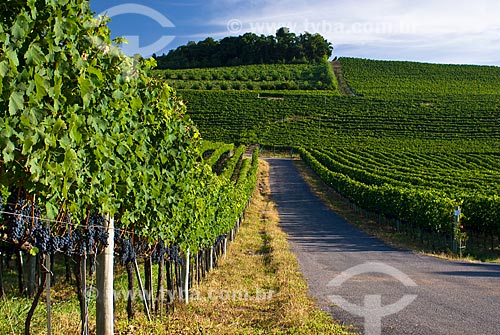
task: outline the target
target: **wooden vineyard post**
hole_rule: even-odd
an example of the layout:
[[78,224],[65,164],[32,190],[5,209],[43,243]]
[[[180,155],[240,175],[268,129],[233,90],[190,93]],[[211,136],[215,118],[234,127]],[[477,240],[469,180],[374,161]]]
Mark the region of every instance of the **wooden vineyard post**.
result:
[[190,272],[189,274],[190,262],[190,253],[189,248],[186,252],[185,259],[185,268],[184,286],[184,299],[186,306],[189,302],[189,278]]
[[140,272],[137,261],[137,259],[134,259],[134,264],[136,275],[137,277],[143,303],[148,320],[149,322],[153,321],[151,319],[150,311],[148,305],[148,299],[145,292],[141,277]]
[[46,298],[47,320],[47,335],[51,335],[51,328],[52,330],[51,321],[51,303],[50,296],[51,282],[51,278],[52,272],[51,274],[50,263],[51,265],[50,259],[52,256],[48,253],[45,260],[45,270],[47,271],[45,284],[46,286]]
[[162,315],[162,312],[164,300],[164,292],[165,262],[164,256],[161,256],[159,260],[158,270],[157,281],[157,292],[156,296],[155,313],[157,315]]
[[463,254],[463,250],[465,247],[465,241],[466,237],[465,233],[462,232],[460,224],[461,214],[462,216],[462,211],[460,206],[457,206],[456,210],[454,212],[455,219],[454,224],[454,230],[453,234],[454,242],[454,246],[453,244],[455,254],[459,254],[460,258],[462,258]]
[[83,304],[83,317],[84,315],[82,322],[83,327],[82,331],[82,335],[88,335],[88,313],[87,294],[87,289],[86,268],[87,268],[86,263],[86,254],[85,252],[81,258],[81,265],[80,263],[81,269],[81,287],[83,299],[82,298]]
[[223,242],[223,255],[224,259],[226,259],[227,249],[227,236],[225,236]]
[[454,217],[455,217],[453,229],[453,233],[452,248],[453,253],[456,254],[458,253],[457,238],[457,231],[459,230],[461,210],[460,206],[457,206],[457,207],[454,212]]
[[210,248],[209,257],[209,271],[212,271],[213,269],[214,250],[213,244]]
[[154,310],[153,287],[153,283],[152,262],[152,258],[150,257],[146,257],[144,266],[145,272],[145,284],[146,296],[151,313]]
[[[51,301],[50,292],[52,284],[53,273],[50,271],[52,270],[51,265],[51,260],[54,256],[49,253],[47,253],[45,260],[45,269],[47,273],[46,275],[46,279],[45,283],[46,287],[46,299],[47,321],[47,335],[51,335],[52,331],[51,332],[52,327],[51,322]],[[49,235],[50,233],[50,225],[47,221],[47,227],[49,231]]]
[[108,234],[108,245],[98,257],[96,273],[97,289],[98,297],[96,303],[96,335],[113,335],[114,331],[114,316],[113,305],[114,301],[113,292],[113,264],[114,242],[114,219],[108,214],[106,217],[107,230]]

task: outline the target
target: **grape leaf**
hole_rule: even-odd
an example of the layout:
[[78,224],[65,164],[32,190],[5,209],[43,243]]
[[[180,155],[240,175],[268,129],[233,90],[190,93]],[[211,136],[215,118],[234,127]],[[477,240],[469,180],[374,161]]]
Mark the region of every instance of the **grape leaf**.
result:
[[43,78],[37,73],[35,73],[34,78],[36,89],[37,100],[41,100],[47,93],[46,87]]
[[24,106],[24,95],[22,92],[18,91],[14,91],[11,95],[9,99],[9,112],[11,116],[18,114],[18,113]]
[[38,43],[34,43],[29,46],[29,47],[27,51],[24,56],[28,65],[40,65],[45,61],[45,57],[43,52],[40,47]]

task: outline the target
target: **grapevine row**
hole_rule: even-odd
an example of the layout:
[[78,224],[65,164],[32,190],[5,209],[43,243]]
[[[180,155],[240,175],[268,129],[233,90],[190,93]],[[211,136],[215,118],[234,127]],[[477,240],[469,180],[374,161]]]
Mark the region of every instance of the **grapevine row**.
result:
[[[366,183],[368,175],[360,170],[335,170],[336,165],[329,157],[314,150],[309,151],[301,148],[300,153],[303,160],[329,185],[355,204],[369,211],[400,220],[405,223],[428,232],[452,235],[453,213],[458,205],[462,206],[464,216],[462,221],[466,232],[478,234],[486,234],[497,237],[500,233],[500,224],[497,218],[500,208],[500,197],[494,194],[470,192],[450,192],[443,188],[421,187],[396,181],[397,175],[378,183]],[[334,167],[333,171],[328,167]]]
[[[368,184],[375,184],[380,185],[386,183],[407,186],[413,186],[443,189],[448,192],[464,191],[467,190],[484,192],[488,190],[490,192],[498,192],[498,185],[496,181],[500,177],[499,173],[492,170],[484,169],[460,169],[449,167],[445,169],[439,168],[432,168],[428,165],[418,169],[413,160],[405,161],[405,157],[398,155],[395,157],[390,157],[386,154],[383,161],[378,161],[370,160],[370,153],[365,150],[361,152],[353,153],[340,150],[333,151],[329,150],[320,150],[322,151],[310,150],[320,162],[331,170],[343,173],[354,177],[358,180]],[[389,162],[393,164],[390,166],[386,166]]]
[[218,68],[187,69],[177,70],[154,70],[155,77],[166,80],[175,88],[180,89],[209,90],[321,90],[336,90],[336,82],[328,62],[325,61],[317,64],[279,64],[269,65],[265,64]]

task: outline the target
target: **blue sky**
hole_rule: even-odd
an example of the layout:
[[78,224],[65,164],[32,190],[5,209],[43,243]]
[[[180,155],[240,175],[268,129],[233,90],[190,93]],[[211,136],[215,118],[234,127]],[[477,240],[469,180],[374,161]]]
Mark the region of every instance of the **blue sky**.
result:
[[124,49],[130,54],[138,51],[146,57],[154,52],[159,55],[190,41],[198,41],[210,36],[217,39],[252,32],[259,34],[274,34],[279,27],[286,26],[298,34],[305,31],[322,34],[333,44],[335,56],[445,63],[500,65],[500,0],[417,0],[318,0],[314,1],[296,0],[203,0],[145,0],[141,1],[91,0],[91,8],[97,13],[106,12],[114,14],[110,26],[114,36],[129,36],[131,43]]

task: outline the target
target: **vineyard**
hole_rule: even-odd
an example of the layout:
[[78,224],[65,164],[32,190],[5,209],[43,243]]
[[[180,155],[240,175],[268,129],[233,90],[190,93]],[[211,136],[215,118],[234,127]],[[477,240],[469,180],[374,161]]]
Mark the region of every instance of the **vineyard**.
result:
[[459,101],[452,99],[443,99],[430,105],[420,102],[405,100],[384,100],[372,98],[352,97],[343,97],[327,92],[298,92],[282,91],[271,93],[180,90],[179,93],[189,106],[189,114],[198,126],[204,138],[229,142],[259,143],[272,146],[313,146],[328,147],[347,142],[361,142],[377,140],[426,141],[431,140],[477,142],[482,146],[494,147],[496,142],[500,137],[498,96],[488,96],[475,99],[469,98]]
[[[214,186],[206,190],[209,196],[197,200],[205,202],[203,216],[199,216],[200,224],[186,229],[183,233],[195,230],[190,237],[198,236],[193,242],[198,242],[197,246],[190,244],[190,249],[162,239],[151,242],[130,231],[116,227],[114,238],[116,265],[115,298],[119,300],[116,308],[121,308],[131,320],[138,314],[139,302],[143,301],[144,313],[148,319],[173,311],[176,301],[188,302],[187,292],[200,283],[207,273],[217,266],[219,260],[225,256],[228,245],[235,237],[250,196],[255,186],[259,151],[254,150],[252,158],[242,158],[246,147],[216,143],[204,142],[200,151],[207,167],[214,171]],[[39,267],[43,255],[50,255],[50,285],[64,292],[68,286],[75,286],[78,295],[68,302],[62,302],[57,293],[53,295],[52,317],[56,322],[69,311],[81,310],[81,333],[88,332],[95,318],[96,292],[96,267],[98,248],[103,242],[92,238],[101,236],[105,218],[93,215],[88,223],[74,228],[72,232],[59,236],[50,232],[39,231],[37,226],[32,229],[33,247],[38,249],[38,255],[27,254],[11,245],[2,243],[1,255],[2,267],[0,286],[3,298],[2,304],[6,304],[13,299],[20,299],[27,308],[37,286]],[[18,208],[20,213],[10,214],[8,207],[3,214],[3,218],[8,224],[13,221],[32,220],[31,206]],[[42,331],[46,310],[43,306],[34,313],[30,331]],[[15,333],[21,333],[24,327],[24,312],[9,324]],[[70,329],[77,333],[78,323],[73,323]],[[48,247],[41,246],[44,240]],[[3,311],[9,308],[2,306]],[[27,240],[32,239],[25,234]]]
[[[26,1],[9,0],[0,9],[0,107],[0,310],[9,316],[3,325],[12,333],[50,333],[52,320],[57,323],[68,309],[75,311],[79,321],[72,320],[73,332],[112,334],[113,310],[125,310],[129,320],[138,315],[134,296],[139,294],[146,320],[162,316],[166,309],[173,313],[176,301],[189,302],[189,289],[203,278],[225,256],[228,242],[233,240],[256,184],[259,149],[251,150],[249,145],[296,150],[310,167],[350,203],[379,217],[379,222],[426,242],[437,250],[457,252],[473,246],[498,253],[500,244],[500,69],[495,67],[461,66],[341,59],[343,75],[356,96],[341,96],[330,64],[324,62],[315,64],[255,65],[208,69],[154,70],[156,61],[127,57],[116,46],[121,40],[111,40],[106,18],[94,18],[86,0]],[[118,289],[126,293],[114,305],[113,276]]]
[[[134,318],[134,291],[138,286],[147,319],[173,306],[174,300],[189,301],[189,288],[215,266],[218,258],[225,254],[227,243],[233,239],[256,183],[259,150],[254,150],[252,158],[242,158],[246,147],[203,142],[195,125],[186,115],[186,107],[170,86],[152,77],[155,61],[126,57],[111,39],[106,18],[94,18],[86,0],[62,0],[46,2],[10,2],[0,8],[3,19],[0,26],[0,103],[2,114],[0,121],[0,237],[0,306],[10,317],[1,325],[13,334],[49,332],[64,314],[60,293],[73,290],[81,322],[72,319],[72,332],[86,334],[93,328],[99,334],[113,334],[114,310],[114,268],[127,275],[124,298],[128,317]],[[43,297],[45,310],[36,308]],[[155,291],[152,273],[157,273]],[[138,265],[144,261],[144,272]]]
[[[356,206],[380,216],[381,221],[389,221],[396,229],[428,243],[436,250],[451,250],[457,237],[468,241],[468,246],[497,251],[500,243],[500,190],[498,181],[500,176],[500,93],[497,67],[422,64],[406,62],[392,62],[342,58],[340,62],[346,81],[357,96],[340,96],[338,92],[312,91],[234,92],[179,90],[180,94],[189,106],[189,113],[205,138],[223,140],[227,142],[252,143],[257,142],[269,148],[300,148],[301,157],[330,185]],[[460,226],[454,225],[457,206],[461,207]]]
[[397,98],[399,96],[405,99],[438,99],[452,96],[459,100],[466,99],[474,100],[478,95],[494,95],[498,100],[500,80],[500,68],[491,66],[454,65],[428,64],[409,62],[366,60],[351,58],[340,58],[343,70],[343,74],[350,86],[358,95],[369,97]]
[[235,66],[235,67],[193,69],[171,70],[155,70],[154,73],[158,78],[166,80],[172,86],[177,89],[210,90],[285,90],[335,90],[337,84],[331,68],[328,62],[324,62],[311,64],[299,64],[293,65],[287,64]]
[[[434,244],[434,248],[445,250],[454,248],[453,241],[458,240],[464,244],[466,235],[476,245],[495,248],[500,241],[500,223],[498,219],[500,208],[499,185],[497,181],[500,176],[499,170],[500,156],[496,153],[470,153],[453,156],[446,154],[423,154],[394,152],[390,149],[372,148],[355,152],[348,150],[300,150],[301,156],[324,181],[357,206],[380,216],[384,221],[388,218],[394,220],[397,230],[403,229],[421,239]],[[464,214],[460,226],[452,226],[454,211],[459,205]]]

